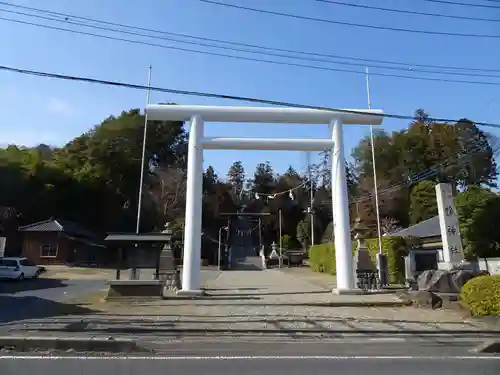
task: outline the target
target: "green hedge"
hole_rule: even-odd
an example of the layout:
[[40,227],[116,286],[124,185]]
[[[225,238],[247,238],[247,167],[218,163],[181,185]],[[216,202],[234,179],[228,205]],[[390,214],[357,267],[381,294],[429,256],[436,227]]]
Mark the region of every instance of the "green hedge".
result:
[[[309,262],[312,269],[316,272],[329,273],[327,274],[336,275],[336,269],[335,248],[333,243],[328,243],[311,246],[309,249]],[[353,243],[353,255],[356,248],[354,241]]]
[[[407,253],[408,248],[418,242],[418,239],[413,238],[407,239],[400,237],[382,237],[382,252],[387,255],[388,263],[389,279],[391,283],[404,283],[404,257]],[[335,275],[336,271],[335,252],[335,248],[333,243],[312,246],[309,250],[309,261],[312,268],[315,272],[323,272]],[[378,243],[378,239],[367,239],[366,244],[370,251],[370,254],[374,262],[376,262],[376,255],[379,249]],[[356,243],[353,241],[353,255],[356,249]]]
[[500,275],[494,275],[490,276],[479,276],[470,280],[462,287],[460,297],[462,303],[470,312],[473,316],[500,315]]

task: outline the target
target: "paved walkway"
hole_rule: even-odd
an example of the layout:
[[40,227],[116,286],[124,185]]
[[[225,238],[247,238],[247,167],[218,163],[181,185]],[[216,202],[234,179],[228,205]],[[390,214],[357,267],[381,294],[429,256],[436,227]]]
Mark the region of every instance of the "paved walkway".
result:
[[279,271],[292,276],[300,278],[310,283],[326,289],[334,289],[336,286],[336,276],[325,273],[321,273],[312,271],[310,267],[282,267]]

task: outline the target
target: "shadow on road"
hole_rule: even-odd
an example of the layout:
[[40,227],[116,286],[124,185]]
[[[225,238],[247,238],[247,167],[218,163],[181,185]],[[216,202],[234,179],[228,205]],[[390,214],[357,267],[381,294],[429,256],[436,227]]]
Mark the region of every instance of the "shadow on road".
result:
[[260,290],[259,288],[247,287],[249,288],[246,287],[242,288],[208,288],[204,289],[208,292],[209,291],[255,291]]
[[46,299],[33,296],[22,296],[0,295],[0,323],[8,323],[13,321],[17,321],[29,319],[40,319],[58,316],[73,315],[82,315],[94,313],[97,311],[71,304],[65,304]]
[[261,271],[263,270],[262,267],[257,266],[257,265],[245,263],[244,263],[235,264],[235,265],[233,269],[239,271],[246,271],[244,270],[251,271]]
[[[302,292],[282,292],[278,293],[274,292],[269,292],[257,291],[260,289],[256,289],[255,293],[233,293],[229,296],[238,297],[241,299],[252,299],[248,297],[264,296],[268,296],[291,295],[299,295],[322,294],[326,294],[331,295],[331,291],[327,290],[321,290]],[[210,295],[218,295],[216,292],[220,290],[214,289],[212,291],[216,293],[210,293]],[[234,289],[236,292],[241,289]]]
[[[215,300],[222,300],[222,301],[226,300],[230,301],[231,300],[261,300],[261,298],[256,295],[250,295],[242,294],[244,295],[234,294],[229,294],[231,295],[224,294],[220,294],[210,293],[206,296],[198,297],[194,298],[197,300],[208,300],[206,301]],[[179,297],[174,298],[177,300],[193,300],[193,298],[191,297],[184,297],[186,298]],[[180,304],[175,304],[178,305]]]
[[[429,337],[435,335],[446,335],[451,337],[465,335],[479,336],[483,334],[500,338],[500,331],[492,329],[481,329],[471,324],[465,329],[459,324],[453,329],[434,326],[432,322],[410,321],[408,323],[419,324],[420,328],[407,329],[401,326],[402,321],[398,321],[387,319],[368,319],[363,323],[383,323],[388,325],[385,329],[368,327],[359,324],[356,320],[348,318],[324,319],[317,321],[313,319],[299,318],[292,321],[294,325],[290,326],[290,319],[264,317],[249,319],[226,319],[222,317],[216,321],[210,320],[203,316],[198,319],[194,316],[189,316],[194,320],[159,320],[158,317],[168,317],[169,315],[155,316],[149,319],[144,317],[124,316],[120,319],[115,315],[108,317],[100,314],[85,318],[77,317],[78,321],[61,318],[54,324],[47,327],[37,327],[36,330],[40,332],[76,332],[116,334],[153,334],[157,337],[173,335],[206,334],[212,334],[277,333],[285,334],[293,337],[299,333],[311,333],[342,337],[346,334],[362,334],[371,337],[377,335],[406,335],[410,333],[415,337]],[[20,329],[20,331],[32,331],[29,325]]]
[[22,281],[12,280],[0,280],[0,294],[12,294],[26,291],[35,290],[47,289],[58,288],[67,286],[61,279],[38,278],[36,279],[27,279]]

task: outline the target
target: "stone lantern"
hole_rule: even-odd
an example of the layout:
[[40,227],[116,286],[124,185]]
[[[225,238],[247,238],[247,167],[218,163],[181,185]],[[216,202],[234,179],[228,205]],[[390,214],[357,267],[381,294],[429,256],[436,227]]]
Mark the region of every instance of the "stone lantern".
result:
[[362,247],[366,247],[364,242],[366,234],[369,230],[369,229],[362,220],[358,217],[355,221],[354,227],[352,229],[352,233],[354,234],[354,238],[357,242],[357,249],[361,248]]
[[180,276],[180,272],[177,268],[174,253],[171,245],[172,231],[169,221],[165,225],[164,229],[161,233],[165,235],[165,241],[162,247],[160,254],[158,268],[158,278],[164,282],[164,289],[163,293],[164,297],[171,291],[175,291],[181,289]]
[[351,232],[354,234],[354,238],[357,242],[357,246],[354,257],[354,270],[353,270],[355,277],[358,281],[358,287],[364,290],[369,289],[374,289],[377,269],[370,256],[370,252],[365,243],[365,237],[369,229],[360,218],[357,218]]

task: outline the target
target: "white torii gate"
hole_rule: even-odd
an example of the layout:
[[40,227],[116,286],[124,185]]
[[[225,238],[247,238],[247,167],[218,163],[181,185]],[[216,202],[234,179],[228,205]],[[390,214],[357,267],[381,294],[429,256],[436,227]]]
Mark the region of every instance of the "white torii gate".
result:
[[[332,206],[333,210],[336,258],[337,293],[351,293],[355,291],[352,249],[350,231],[349,210],[343,141],[343,124],[380,125],[383,119],[383,112],[379,110],[347,110],[335,111],[298,108],[250,107],[207,106],[164,105],[147,105],[148,120],[165,121],[190,121],[186,202],[185,218],[184,253],[181,293],[187,295],[201,295],[200,282],[202,215],[203,149],[271,150],[320,151],[332,148]],[[329,139],[305,138],[297,139],[204,137],[204,122],[230,122],[310,124],[329,124],[331,135]]]

